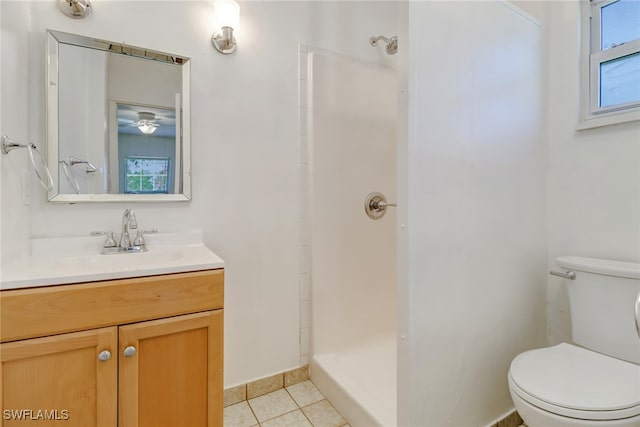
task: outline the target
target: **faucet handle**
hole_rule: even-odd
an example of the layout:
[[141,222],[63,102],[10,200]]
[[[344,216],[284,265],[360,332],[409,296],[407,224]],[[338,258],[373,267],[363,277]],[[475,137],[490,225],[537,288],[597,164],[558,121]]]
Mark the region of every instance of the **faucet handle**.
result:
[[144,237],[143,238],[144,231],[140,230],[138,230],[135,238],[133,244],[135,246],[142,246],[146,245],[146,243]]
[[146,245],[146,242],[144,238],[144,234],[153,234],[158,233],[158,229],[153,229],[149,230],[138,230],[137,233],[136,237],[133,243],[134,246],[141,246]]
[[118,246],[113,236],[113,232],[99,231],[91,231],[89,236],[106,236],[105,240],[103,244],[103,248],[110,248]]
[[113,232],[107,232],[106,234],[106,238],[104,243],[104,247],[106,248],[110,248],[118,246],[117,245],[117,244],[114,237]]

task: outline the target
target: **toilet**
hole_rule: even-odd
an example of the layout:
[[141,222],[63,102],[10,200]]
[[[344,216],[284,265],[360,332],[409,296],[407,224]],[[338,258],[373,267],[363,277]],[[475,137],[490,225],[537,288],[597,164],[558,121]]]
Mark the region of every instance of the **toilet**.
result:
[[567,278],[571,315],[573,344],[563,343],[552,347],[532,350],[520,354],[512,361],[508,375],[509,390],[516,409],[528,427],[568,427],[587,426],[610,427],[640,427],[640,264],[579,257],[560,257],[555,260],[562,269],[575,273],[574,281]]

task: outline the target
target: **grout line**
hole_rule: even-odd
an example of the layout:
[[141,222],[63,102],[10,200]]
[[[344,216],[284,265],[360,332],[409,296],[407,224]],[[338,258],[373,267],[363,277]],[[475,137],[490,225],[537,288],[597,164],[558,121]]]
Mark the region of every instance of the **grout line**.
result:
[[[304,407],[308,407],[314,405],[323,401],[327,401],[327,402],[343,420],[344,422],[337,427],[342,427],[351,424],[344,417],[341,412],[340,413],[331,402],[321,393],[323,397],[323,399],[319,401],[313,402],[309,404],[304,406]],[[306,414],[302,411],[303,407],[300,408],[300,409],[306,417]]]
[[302,408],[291,394],[287,388],[285,386],[285,389],[289,395],[296,405],[297,406],[297,410],[299,410],[307,420],[312,427],[316,427],[314,425],[307,415],[302,409]]
[[286,415],[294,412],[298,410],[300,410],[299,406],[298,408],[294,409],[294,410],[283,413],[268,419],[263,421],[263,422],[259,422],[260,426],[264,422],[267,422],[275,419]]
[[251,405],[249,399],[246,400],[248,407],[249,405],[250,410],[256,421],[258,426],[261,426],[261,422],[260,422]]

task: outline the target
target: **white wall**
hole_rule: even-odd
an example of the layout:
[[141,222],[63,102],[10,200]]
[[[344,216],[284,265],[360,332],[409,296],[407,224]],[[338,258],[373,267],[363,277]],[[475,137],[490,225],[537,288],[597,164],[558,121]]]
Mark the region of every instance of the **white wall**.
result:
[[[104,117],[106,117],[108,104],[106,79],[107,73],[106,55],[100,51],[61,44],[58,51],[59,63],[59,70],[56,88],[63,88],[58,98],[59,112],[59,145],[58,152],[59,160],[68,161],[71,156],[91,162],[98,169],[92,173],[86,173],[86,165],[80,164],[69,168],[70,175],[75,179],[82,193],[104,193],[105,153],[105,128]],[[58,172],[58,192],[76,194],[75,189],[65,174],[63,167],[59,163]],[[51,171],[53,175],[57,171]]]
[[[29,119],[27,114],[30,88],[25,75],[29,63],[27,53],[30,47],[30,41],[25,35],[31,25],[29,4],[21,2],[0,2],[0,45],[2,54],[0,78],[0,133],[20,142],[30,141],[33,135],[29,127]],[[24,149],[14,150],[8,155],[0,154],[1,181],[0,197],[1,241],[1,258],[27,253],[30,228],[30,209],[23,202],[21,195],[22,178],[25,171],[28,171],[28,155]],[[44,152],[46,144],[37,144],[40,151]]]
[[407,206],[406,212],[398,212],[408,228],[398,230],[400,250],[408,253],[408,288],[400,291],[400,311],[409,313],[399,326],[399,424],[405,426],[485,426],[513,408],[507,385],[507,373],[512,358],[522,351],[545,344],[546,227],[546,146],[544,138],[542,29],[501,2],[464,2],[410,2],[409,7],[409,35],[411,44],[408,61],[409,122],[407,178],[408,194],[401,194],[400,206]]
[[517,7],[513,10],[515,10],[530,16],[531,17],[540,22],[542,22],[546,19],[547,9],[548,0],[506,0],[510,3]]
[[241,2],[241,30],[237,35],[239,46],[234,55],[221,55],[210,45],[212,2],[159,1],[119,2],[94,2],[94,13],[84,20],[72,20],[58,12],[55,2],[1,1],[2,22],[2,131],[19,138],[31,137],[44,143],[44,33],[46,28],[101,38],[192,57],[192,146],[193,200],[188,203],[160,204],[46,204],[44,192],[34,185],[30,210],[19,205],[20,192],[15,189],[24,163],[18,156],[2,156],[2,247],[26,255],[30,236],[83,235],[94,229],[118,230],[123,208],[135,207],[140,226],[157,228],[163,231],[203,228],[207,245],[227,262],[225,298],[225,385],[230,386],[295,367],[299,364],[299,208],[300,172],[298,114],[298,43],[306,43],[375,62],[389,61],[382,51],[368,45],[370,35],[395,32],[397,7],[393,2]]
[[[549,17],[550,45],[548,117],[549,169],[549,269],[558,268],[554,261],[557,256],[573,255],[640,262],[640,122],[629,123],[576,132],[579,100],[579,24],[580,12],[578,2],[550,2]],[[548,277],[548,332],[550,344],[572,340],[566,284],[562,279]]]

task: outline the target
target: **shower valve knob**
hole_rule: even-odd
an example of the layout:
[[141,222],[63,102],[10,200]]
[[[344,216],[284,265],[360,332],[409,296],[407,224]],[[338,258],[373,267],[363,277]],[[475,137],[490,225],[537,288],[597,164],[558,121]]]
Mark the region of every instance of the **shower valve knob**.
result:
[[387,208],[388,207],[395,207],[396,205],[397,204],[388,203],[382,200],[378,201],[373,201],[372,199],[371,204],[371,208],[374,210],[383,210]]
[[372,192],[366,197],[365,202],[365,211],[368,216],[372,219],[376,220],[382,217],[386,213],[387,207],[396,207],[396,204],[392,203],[388,203],[386,197],[382,193],[376,192]]

